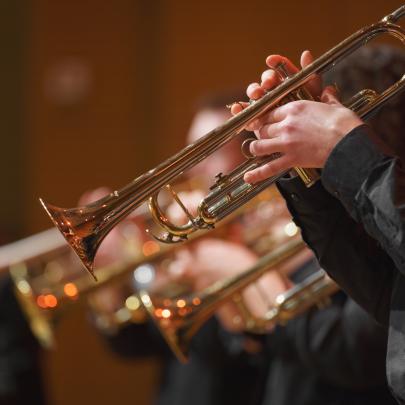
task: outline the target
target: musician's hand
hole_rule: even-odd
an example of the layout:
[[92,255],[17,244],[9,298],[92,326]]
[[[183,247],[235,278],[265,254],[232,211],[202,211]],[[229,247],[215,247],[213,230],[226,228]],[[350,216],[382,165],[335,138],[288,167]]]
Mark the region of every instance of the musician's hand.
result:
[[[322,84],[320,76],[316,76],[305,85],[315,99],[319,99],[323,103],[311,101],[299,101],[291,102],[275,109],[250,123],[246,129],[254,131],[258,139],[250,144],[250,152],[256,156],[265,156],[277,152],[283,154],[280,158],[245,174],[244,180],[249,183],[255,183],[294,167],[322,168],[336,144],[350,131],[363,122],[351,111],[342,106],[337,98],[336,89],[331,86],[322,90]],[[247,95],[252,99],[258,99],[280,82],[273,70],[267,70],[262,75],[262,80],[260,84],[254,83],[247,88]],[[267,58],[266,63],[273,68],[277,63],[284,62],[289,73],[296,73],[298,70],[288,59],[278,55],[272,55]],[[310,51],[304,51],[301,57],[301,66],[304,68],[314,61]],[[246,107],[247,103],[235,103],[231,109],[232,114],[236,114]]]
[[[217,239],[207,238],[193,244],[191,248],[177,252],[177,259],[170,266],[169,271],[177,278],[188,281],[193,286],[193,290],[197,292],[217,282],[239,274],[247,270],[257,262],[257,256],[245,246]],[[243,298],[246,306],[255,316],[263,316],[274,302],[277,295],[286,290],[289,286],[284,277],[275,272],[270,272],[255,283],[246,288],[243,292]],[[241,332],[244,328],[240,311],[231,299],[228,304],[221,306],[217,312],[217,316],[224,328],[233,332]]]
[[240,244],[214,238],[206,238],[196,241],[190,244],[185,248],[176,251],[175,259],[171,262],[168,269],[173,279],[182,281],[186,280],[192,284],[193,290],[198,291],[212,284],[217,281],[233,275],[245,270],[256,262],[257,256],[246,247]]
[[282,153],[281,157],[245,174],[244,180],[249,183],[255,183],[294,167],[319,168],[323,167],[330,154],[338,142],[349,132],[354,128],[362,124],[361,120],[355,113],[341,105],[337,98],[333,87],[327,87],[323,92],[321,98],[323,102],[305,101],[297,101],[289,103],[273,110],[266,115],[262,126],[257,131],[259,139],[251,143],[250,148],[251,153],[256,156],[265,156],[277,152]]
[[[266,58],[266,63],[270,69],[263,72],[261,76],[261,80],[260,85],[258,82],[252,83],[248,86],[246,92],[250,100],[258,100],[268,91],[280,84],[280,79],[274,68],[281,63],[283,63],[289,75],[292,75],[298,72],[299,70],[289,59],[280,55],[271,55]],[[317,75],[306,83],[306,88],[311,94],[316,101],[320,98],[322,91],[322,81],[320,76]],[[304,68],[313,62],[313,57],[310,51],[307,50],[302,53],[300,61],[301,67]],[[250,103],[242,102],[232,104],[231,109],[231,113],[234,115],[238,113],[248,106]],[[261,127],[263,120],[259,119],[249,124],[246,129],[252,131]]]

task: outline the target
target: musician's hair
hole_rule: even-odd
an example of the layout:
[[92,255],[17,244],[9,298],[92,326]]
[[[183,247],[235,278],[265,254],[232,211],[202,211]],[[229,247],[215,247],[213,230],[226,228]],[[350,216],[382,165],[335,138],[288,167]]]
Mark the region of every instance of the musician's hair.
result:
[[[342,101],[347,100],[356,92],[360,89],[365,88],[373,89],[379,92],[384,90],[400,78],[401,78],[405,71],[405,53],[402,48],[398,48],[388,45],[375,45],[361,48],[353,54],[337,64],[335,68],[325,76],[325,84],[329,84],[337,82]],[[402,156],[405,156],[405,93],[401,93],[388,102],[378,111],[368,121],[374,129],[376,133],[396,151]]]

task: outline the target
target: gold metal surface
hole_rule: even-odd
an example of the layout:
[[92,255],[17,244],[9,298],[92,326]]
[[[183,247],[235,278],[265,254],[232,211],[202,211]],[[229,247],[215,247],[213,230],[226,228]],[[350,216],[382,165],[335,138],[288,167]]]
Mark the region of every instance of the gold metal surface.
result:
[[149,260],[154,260],[167,254],[172,249],[166,245],[160,246],[154,241],[146,241],[142,243],[142,247],[148,246],[148,242],[154,243],[155,249],[149,247],[145,249],[133,247],[127,250],[120,260],[96,270],[99,281],[96,285],[82,270],[82,265],[56,229],[51,229],[10,244],[0,247],[0,272],[5,274],[9,273],[14,282],[16,295],[34,335],[44,347],[49,348],[54,345],[54,328],[56,323],[73,305],[96,290],[113,282],[118,283],[132,273],[138,265]]
[[[405,43],[405,33],[401,27],[395,24],[405,13],[405,5],[375,24],[361,29],[318,58],[314,62],[291,77],[286,78],[281,84],[222,125],[213,130],[155,168],[145,173],[123,188],[96,202],[82,207],[66,209],[57,207],[40,200],[44,208],[89,272],[94,276],[93,268],[95,255],[101,242],[111,229],[137,207],[149,200],[153,215],[168,232],[159,239],[169,243],[185,240],[190,233],[200,229],[210,229],[217,222],[260,192],[284,173],[253,185],[247,184],[243,181],[243,176],[246,171],[258,167],[280,156],[276,154],[263,158],[250,158],[228,175],[220,176],[211,188],[211,192],[200,204],[197,216],[191,219],[187,225],[177,229],[163,214],[156,203],[157,195],[161,189],[181,175],[185,171],[196,165],[236,136],[253,120],[283,102],[286,98],[293,99],[300,98],[305,84],[316,74],[321,74],[331,69],[335,64],[372,39],[383,34],[388,34]],[[352,107],[359,116],[364,118],[376,108],[388,100],[405,87],[405,75],[399,81],[380,94],[377,93]],[[313,184],[313,175],[309,172],[298,170],[307,185]]]
[[[146,291],[141,291],[140,296],[143,304],[156,324],[172,350],[181,362],[187,362],[189,344],[192,338],[206,320],[210,318],[223,303],[242,291],[247,286],[257,280],[267,271],[301,251],[305,246],[302,240],[296,238],[285,243],[259,259],[255,265],[245,272],[218,282],[200,292],[194,293],[189,296],[171,299],[164,299],[162,305],[156,304],[154,298]],[[277,317],[273,317],[272,322]]]

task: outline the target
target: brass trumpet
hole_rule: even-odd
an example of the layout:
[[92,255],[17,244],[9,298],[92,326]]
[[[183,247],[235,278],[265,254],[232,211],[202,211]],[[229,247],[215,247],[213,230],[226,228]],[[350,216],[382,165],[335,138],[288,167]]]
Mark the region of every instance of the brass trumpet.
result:
[[138,265],[148,260],[156,260],[171,250],[169,246],[160,246],[156,241],[146,241],[137,250],[133,240],[128,240],[128,247],[119,262],[98,269],[98,276],[101,283],[95,284],[83,274],[82,266],[76,255],[73,255],[64,239],[56,229],[50,229],[13,243],[0,247],[0,273],[9,273],[14,282],[16,295],[33,333],[43,347],[48,348],[54,346],[54,332],[55,324],[72,305],[98,288],[114,282],[118,282],[133,272]]
[[[214,284],[200,292],[184,297],[180,297],[172,299],[164,298],[161,305],[155,303],[155,299],[146,291],[141,291],[140,295],[142,302],[175,355],[183,363],[187,361],[190,343],[192,338],[202,326],[224,302],[232,298],[237,302],[241,302],[240,294],[243,289],[258,279],[272,268],[290,258],[302,250],[305,246],[301,239],[294,239],[285,243],[259,259],[256,264],[245,272]],[[270,309],[263,318],[254,317],[249,311],[241,310],[245,329],[255,333],[265,333],[271,325],[283,324],[308,310],[313,305],[320,305],[331,295],[340,289],[336,283],[329,278],[323,270],[319,270],[308,278],[285,293],[278,296],[276,300],[276,305]]]
[[[298,233],[298,228],[293,224],[286,208],[284,200],[275,188],[271,186],[221,223],[210,236],[215,238],[236,240],[242,245],[247,247],[260,257],[286,239],[290,238]],[[142,305],[138,290],[148,288],[151,294],[158,294],[165,297],[181,296],[190,292],[191,287],[187,281],[181,280],[173,280],[167,273],[169,266],[173,263],[171,255],[173,249],[167,251],[168,254],[152,257],[141,264],[134,271],[133,275],[136,281],[136,285],[129,289],[121,289],[121,284],[111,287],[112,289],[119,288],[116,292],[116,298],[120,297],[122,305],[115,308],[109,306],[105,307],[104,302],[107,298],[102,296],[100,301],[97,296],[90,297],[90,304],[97,326],[106,333],[113,334],[129,323],[139,323],[144,321],[148,316],[147,312]],[[194,242],[198,244],[203,233],[199,233],[190,239],[185,249],[193,250]]]
[[[88,297],[98,325],[106,329],[116,329],[126,322],[142,322],[148,316],[136,294],[129,296],[135,289],[133,282],[137,270],[142,266],[161,262],[171,256],[174,245],[161,245],[149,238],[140,237],[136,224],[128,222],[123,230],[123,237],[119,246],[120,252],[120,259],[111,264],[97,269],[99,283],[95,284],[83,273],[81,262],[73,253],[58,230],[53,228],[0,247],[0,273],[9,274],[14,282],[16,295],[33,333],[44,348],[53,347],[55,325],[74,304]],[[95,291],[106,286],[122,289],[126,293],[122,297],[122,307],[115,313],[103,314],[89,295]],[[235,215],[226,218],[235,222],[223,221],[217,231],[221,236],[228,231],[228,226],[240,221],[246,215],[250,215],[258,210],[258,206],[272,204],[275,198],[282,199],[274,190],[268,189]],[[270,235],[267,228],[259,229],[255,226],[253,235],[251,228],[244,226],[243,242],[251,246],[259,241],[268,244]],[[198,186],[199,179],[192,179],[178,186],[185,190]],[[138,220],[148,220],[146,211],[139,214]]]
[[[199,204],[197,216],[192,216],[173,192],[174,197],[184,209],[189,221],[185,226],[176,226],[169,221],[157,204],[157,196],[160,190],[170,183],[184,172],[197,164],[236,136],[253,120],[281,103],[309,97],[303,86],[315,75],[323,73],[331,69],[335,64],[372,39],[382,34],[388,34],[405,43],[405,31],[395,23],[405,14],[405,5],[378,22],[361,29],[324,54],[307,67],[291,77],[286,77],[280,65],[277,70],[283,80],[281,84],[243,111],[158,166],[142,175],[120,190],[87,206],[67,209],[57,207],[40,200],[51,219],[77,254],[89,272],[94,276],[93,267],[95,255],[101,242],[111,229],[137,207],[148,200],[153,216],[168,233],[158,239],[171,243],[185,240],[193,232],[200,229],[210,229],[220,220],[260,192],[284,173],[253,185],[247,184],[243,181],[243,173],[277,158],[277,154],[264,158],[249,157],[245,162],[229,174],[218,176],[208,196]],[[370,90],[365,90],[354,97],[357,102],[350,106],[360,117],[365,118],[375,109],[387,101],[405,87],[405,75],[400,80],[380,94]],[[316,180],[317,174],[312,170],[295,168],[298,174],[309,187]]]

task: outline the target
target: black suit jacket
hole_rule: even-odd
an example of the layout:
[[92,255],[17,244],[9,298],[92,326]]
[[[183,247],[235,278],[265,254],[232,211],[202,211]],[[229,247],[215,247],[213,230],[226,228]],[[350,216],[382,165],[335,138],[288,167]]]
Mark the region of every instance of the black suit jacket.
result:
[[342,288],[381,323],[389,326],[387,358],[387,376],[391,388],[399,403],[405,403],[405,201],[405,175],[401,159],[377,138],[367,126],[363,125],[355,129],[338,144],[329,158],[322,174],[322,182],[309,189],[305,188],[298,179],[280,181],[280,189],[287,201],[290,210],[296,223],[301,227],[304,239],[314,251],[323,268],[337,281]]
[[267,359],[260,354],[256,356],[247,355],[244,351],[242,346],[243,336],[230,334],[222,329],[216,319],[212,317],[202,328],[193,339],[189,363],[185,364],[180,364],[170,351],[165,342],[152,322],[128,325],[115,335],[107,339],[113,351],[127,358],[132,357],[136,358],[151,356],[158,357],[162,363],[162,371],[160,384],[155,404],[160,405],[232,405],[261,405],[268,365]]

